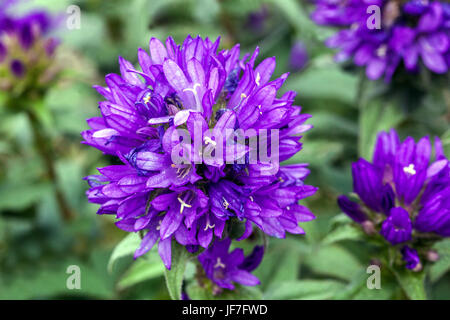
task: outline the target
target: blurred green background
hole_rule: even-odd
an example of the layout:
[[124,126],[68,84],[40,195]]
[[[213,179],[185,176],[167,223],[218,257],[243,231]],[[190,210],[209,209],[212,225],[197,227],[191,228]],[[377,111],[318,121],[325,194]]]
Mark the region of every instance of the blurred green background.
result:
[[[137,246],[135,238],[129,237],[121,245],[125,248],[110,261],[113,248],[128,235],[115,227],[113,217],[96,215],[97,206],[89,203],[84,196],[87,186],[83,177],[114,161],[97,150],[81,144],[80,131],[88,129],[84,119],[99,115],[97,104],[102,98],[91,88],[93,84],[104,85],[104,74],[118,72],[118,55],[137,63],[137,47],[147,49],[150,37],[165,38],[172,35],[179,44],[188,34],[222,38],[221,48],[228,48],[241,42],[241,52],[252,52],[256,46],[260,47],[259,61],[268,56],[277,56],[276,76],[290,70],[291,74],[282,90],[298,91],[297,102],[305,112],[314,115],[310,121],[315,127],[303,137],[304,149],[289,162],[309,162],[312,172],[306,183],[320,187],[319,192],[306,203],[318,217],[315,221],[303,224],[306,235],[290,236],[285,240],[270,240],[268,253],[255,273],[261,279],[262,299],[379,299],[404,298],[402,291],[392,282],[382,282],[382,290],[366,290],[367,268],[375,251],[363,242],[347,240],[355,229],[344,235],[334,232],[336,226],[346,221],[335,203],[336,196],[352,191],[350,164],[360,156],[370,157],[375,135],[379,130],[397,127],[403,137],[410,134],[416,138],[427,134],[442,136],[449,152],[448,109],[441,95],[425,83],[397,82],[399,95],[392,95],[382,84],[362,83],[360,72],[333,63],[333,52],[322,43],[334,30],[316,26],[308,17],[311,7],[307,1],[293,0],[119,0],[99,1],[38,0],[20,4],[17,9],[43,8],[65,17],[68,5],[75,4],[81,8],[81,30],[69,30],[63,26],[57,35],[62,41],[58,55],[66,70],[62,80],[48,92],[41,106],[46,110],[46,130],[53,147],[57,179],[75,217],[71,222],[63,220],[54,197],[55,183],[48,178],[41,159],[33,148],[33,135],[26,116],[20,113],[10,114],[0,107],[0,299],[168,299],[161,262],[153,253],[138,261],[133,261],[131,253]],[[444,275],[449,268],[441,266],[426,284],[430,298],[450,299],[450,275]],[[292,70],[289,61],[292,46],[300,40],[306,48],[309,58],[302,70]],[[68,290],[66,286],[68,265],[79,265],[81,270],[81,290]],[[379,95],[362,97],[357,91],[364,84]],[[192,276],[189,267],[186,276]],[[450,260],[450,251],[445,258]]]

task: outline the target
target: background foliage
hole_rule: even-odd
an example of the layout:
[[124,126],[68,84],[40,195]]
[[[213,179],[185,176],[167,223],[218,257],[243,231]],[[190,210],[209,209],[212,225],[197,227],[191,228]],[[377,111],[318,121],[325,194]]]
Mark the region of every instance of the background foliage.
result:
[[[253,51],[256,45],[261,49],[260,60],[269,56],[277,56],[276,76],[289,70],[290,48],[299,40],[307,47],[309,59],[304,70],[292,72],[283,89],[298,91],[297,104],[313,116],[311,123],[316,127],[304,137],[304,149],[289,162],[308,162],[313,172],[306,182],[320,187],[320,191],[306,203],[318,217],[315,221],[304,224],[306,236],[289,236],[284,240],[270,239],[268,250],[261,266],[255,272],[263,284],[258,288],[238,289],[239,298],[292,299],[368,299],[423,298],[425,293],[421,287],[414,287],[414,280],[402,281],[407,276],[382,269],[382,290],[368,290],[366,268],[377,253],[377,245],[361,240],[362,235],[339,210],[335,202],[336,196],[352,191],[350,164],[360,156],[370,158],[376,133],[380,130],[396,127],[403,137],[410,134],[416,138],[428,134],[442,137],[448,156],[450,151],[449,104],[450,94],[434,87],[426,79],[400,80],[388,87],[382,84],[366,82],[357,70],[333,63],[333,53],[322,44],[332,31],[315,25],[308,18],[310,7],[306,1],[292,0],[118,0],[100,1],[38,0],[19,5],[19,11],[40,6],[63,16],[69,4],[77,4],[81,9],[81,30],[62,29],[57,35],[63,40],[59,52],[61,61],[66,67],[63,79],[35,106],[45,124],[45,133],[52,143],[58,181],[76,217],[69,222],[63,220],[54,198],[55,182],[47,177],[43,164],[33,147],[34,137],[26,116],[0,108],[0,299],[60,298],[97,299],[166,299],[179,296],[180,274],[191,280],[194,275],[193,263],[187,262],[185,270],[172,270],[167,278],[170,292],[166,289],[162,264],[155,251],[134,262],[131,255],[138,246],[138,235],[128,235],[114,226],[112,217],[95,215],[96,206],[88,203],[84,194],[87,186],[81,177],[95,173],[95,168],[107,165],[113,161],[96,150],[81,145],[79,132],[87,128],[85,119],[98,114],[97,102],[102,98],[91,88],[91,84],[102,84],[105,73],[118,72],[118,54],[135,63],[137,47],[147,48],[150,37],[164,39],[171,34],[180,43],[188,34],[222,38],[222,47],[227,48],[239,41],[243,52]],[[450,243],[440,242],[437,247],[442,259],[430,268],[425,288],[428,298],[450,299]],[[68,265],[79,265],[81,269],[81,290],[67,290],[66,285]],[[192,298],[213,298],[192,283],[185,289]],[[3,92],[0,96],[0,106],[6,97]]]

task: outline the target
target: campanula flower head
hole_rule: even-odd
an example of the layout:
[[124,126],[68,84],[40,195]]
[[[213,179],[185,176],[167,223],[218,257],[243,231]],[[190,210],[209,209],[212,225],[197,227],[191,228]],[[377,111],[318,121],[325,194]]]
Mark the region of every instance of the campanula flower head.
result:
[[58,44],[58,40],[50,35],[57,25],[56,19],[47,12],[39,10],[32,11],[22,16],[17,16],[9,12],[15,1],[3,1],[0,8],[0,73],[2,76],[0,82],[0,90],[11,91],[18,95],[24,93],[28,93],[32,90],[40,90],[55,78],[58,70],[54,62],[54,54]]
[[360,199],[359,203],[352,201],[346,196],[339,197],[338,203],[342,211],[362,226],[367,233],[372,234],[377,231],[389,244],[400,248],[407,267],[414,270],[420,263],[418,252],[423,253],[430,248],[425,245],[424,239],[438,239],[450,236],[450,164],[443,151],[441,142],[437,137],[434,142],[434,157],[432,157],[432,144],[427,136],[416,142],[410,136],[402,142],[395,131],[379,133],[372,163],[360,158],[352,167],[354,191]]
[[450,4],[443,1],[425,0],[411,0],[407,1],[387,0],[316,0],[316,9],[312,14],[312,18],[317,24],[339,27],[339,31],[325,42],[328,46],[339,50],[335,59],[340,62],[352,59],[357,66],[365,67],[368,78],[374,80],[383,77],[388,83],[396,71],[403,65],[408,72],[414,73],[419,71],[421,64],[425,65],[432,73],[443,74],[449,70],[450,64]]
[[167,268],[171,268],[171,242],[176,241],[192,252],[202,250],[218,239],[228,238],[230,221],[238,221],[245,229],[238,240],[244,239],[252,234],[254,227],[269,235],[284,238],[287,232],[298,234],[305,233],[298,223],[314,219],[314,215],[298,201],[315,193],[316,188],[303,182],[309,171],[306,164],[280,166],[281,162],[288,159],[301,150],[300,137],[312,126],[304,122],[311,116],[301,113],[301,108],[294,105],[295,92],[288,91],[280,97],[277,93],[289,75],[285,74],[271,80],[275,67],[275,58],[268,58],[257,64],[258,49],[241,57],[239,44],[228,50],[219,50],[219,41],[188,36],[180,46],[170,37],[163,43],[154,37],[149,41],[149,52],[138,49],[139,68],[135,68],[129,61],[119,57],[121,75],[110,74],[105,77],[106,87],[95,87],[106,99],[98,104],[102,115],[88,120],[90,129],[81,133],[85,143],[119,159],[121,164],[99,168],[99,175],[86,177],[91,187],[87,194],[90,201],[100,205],[98,214],[115,214],[118,227],[130,232],[143,231],[144,237],[135,257],[144,254],[157,244],[160,255]]

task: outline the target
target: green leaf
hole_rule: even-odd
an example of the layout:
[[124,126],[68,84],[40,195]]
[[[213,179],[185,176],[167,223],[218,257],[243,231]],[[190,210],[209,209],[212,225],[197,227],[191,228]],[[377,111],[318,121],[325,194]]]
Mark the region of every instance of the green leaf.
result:
[[114,265],[117,260],[126,256],[132,255],[139,246],[141,240],[140,236],[136,233],[130,233],[115,247],[112,253],[107,266],[108,272],[112,273]]
[[[326,34],[323,40],[332,34],[332,30],[318,26],[308,17],[308,13],[301,2],[294,0],[285,0],[281,1],[277,0],[272,0],[273,4],[278,7],[283,16],[290,25],[301,35],[303,39],[313,37],[322,39],[321,35],[324,33]],[[247,0],[242,2],[249,2]]]
[[449,129],[442,135],[441,139],[445,155],[448,157],[450,157],[450,129]]
[[166,285],[170,295],[173,300],[181,300],[181,295],[182,285],[187,263],[189,258],[189,254],[185,248],[174,241],[172,243],[172,253],[171,270],[165,269],[165,273]]
[[334,298],[338,300],[352,299],[355,300],[384,300],[392,298],[393,294],[394,294],[397,287],[398,287],[395,280],[390,273],[385,273],[381,271],[381,289],[369,289],[367,285],[367,281],[370,275],[366,270],[361,270],[360,272],[356,273],[348,285],[339,292]]
[[[57,299],[62,296],[83,297],[89,297],[97,299],[111,299],[113,292],[111,277],[106,277],[92,266],[92,261],[85,263],[74,257],[69,256],[61,260],[55,260],[44,265],[39,265],[38,269],[28,270],[19,270],[10,275],[10,279],[0,279],[0,299],[12,299],[16,300],[39,299]],[[66,273],[67,269],[71,265],[77,265],[80,269],[81,289],[69,290],[66,285],[70,274]]]
[[268,287],[278,286],[278,282],[288,281],[292,281],[297,279],[300,269],[300,257],[298,252],[287,247],[284,248],[284,250],[280,250],[280,255],[277,256],[276,267],[271,273],[267,283],[265,283],[265,286]]
[[336,142],[332,142],[328,140],[312,140],[307,143],[302,151],[296,154],[291,158],[282,163],[284,164],[303,163],[309,163],[312,165],[319,167],[324,167],[337,158],[343,153],[344,147],[341,143]]
[[297,281],[291,281],[279,283],[277,287],[273,291],[269,291],[264,297],[266,299],[278,300],[297,299],[330,299],[345,286],[341,282],[330,280],[299,280]]
[[119,281],[118,284],[119,289],[124,289],[126,288],[147,280],[162,276],[165,268],[161,260],[156,257],[151,262],[145,259],[141,258],[136,261]]
[[0,209],[19,210],[24,209],[43,198],[47,194],[53,189],[49,183],[34,183],[23,185],[19,184],[15,185],[4,185],[0,186]]
[[415,272],[405,268],[398,270],[393,268],[391,269],[400,285],[409,299],[414,300],[426,300],[426,296],[424,282],[426,273],[423,271],[419,272]]
[[441,278],[444,274],[450,270],[450,239],[446,239],[435,244],[433,248],[438,252],[439,256],[439,260],[432,265],[430,269],[430,281],[435,282]]
[[364,237],[364,233],[359,226],[357,226],[353,224],[344,224],[346,225],[339,226],[330,232],[322,241],[323,244],[330,244],[344,240],[359,240],[363,238]]
[[371,159],[377,135],[380,131],[387,130],[394,128],[404,119],[404,115],[393,103],[378,99],[376,100],[371,100],[361,106],[360,115],[360,126],[359,145],[358,147],[360,156],[366,159]]
[[308,267],[317,274],[331,276],[345,280],[351,280],[352,276],[363,268],[360,262],[355,257],[342,247],[335,245],[320,247],[317,251],[308,256],[305,262]]
[[325,64],[320,62],[322,65],[317,66],[313,65],[303,72],[299,74],[295,74],[291,76],[286,84],[286,90],[295,90],[299,92],[299,97],[306,99],[330,99],[353,105],[356,95],[356,89],[357,81],[356,77],[342,71],[339,66],[334,63],[330,57],[329,61]]

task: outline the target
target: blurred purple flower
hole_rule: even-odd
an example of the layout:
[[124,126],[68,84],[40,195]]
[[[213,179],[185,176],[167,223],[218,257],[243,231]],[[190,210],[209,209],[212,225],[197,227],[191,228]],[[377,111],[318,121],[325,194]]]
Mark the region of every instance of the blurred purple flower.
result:
[[248,15],[246,24],[249,29],[253,32],[257,34],[259,34],[263,32],[267,18],[269,17],[269,11],[266,4],[265,6],[264,3],[259,10],[252,12]]
[[308,61],[308,53],[305,46],[302,42],[298,41],[293,46],[291,50],[289,61],[289,66],[291,70],[295,71],[299,71],[303,69],[307,63]]
[[[311,18],[320,25],[337,26],[343,29],[326,41],[327,46],[341,50],[336,55],[337,62],[352,59],[356,65],[365,67],[368,79],[376,80],[384,76],[386,82],[390,81],[402,61],[407,71],[412,72],[418,72],[420,60],[432,72],[442,74],[448,71],[450,64],[450,4],[439,1],[428,1],[414,0],[401,4],[397,1],[391,0],[372,0],[368,1],[354,0],[316,0],[317,7]],[[369,29],[367,24],[370,16],[366,11],[371,5],[376,5],[381,9],[380,28]]]
[[25,67],[23,63],[19,60],[15,59],[11,61],[10,68],[12,73],[18,78],[24,77],[23,76],[25,72]]
[[[48,34],[56,27],[56,20],[48,12],[41,10],[32,11],[21,16],[17,16],[12,14],[9,9],[18,1],[3,1],[0,5],[0,67],[5,69],[12,75],[12,79],[17,78],[22,78],[32,69],[40,65],[40,70],[47,70],[50,63],[49,58],[52,57],[58,42]],[[42,66],[47,64],[47,67]]]

